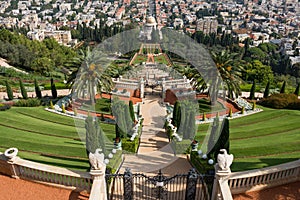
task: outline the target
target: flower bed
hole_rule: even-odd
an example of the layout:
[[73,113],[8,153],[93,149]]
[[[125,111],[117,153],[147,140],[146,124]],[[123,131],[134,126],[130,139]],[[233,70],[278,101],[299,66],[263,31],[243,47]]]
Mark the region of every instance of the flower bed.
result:
[[0,111],[5,111],[11,108],[11,106],[7,104],[1,104],[0,102]]

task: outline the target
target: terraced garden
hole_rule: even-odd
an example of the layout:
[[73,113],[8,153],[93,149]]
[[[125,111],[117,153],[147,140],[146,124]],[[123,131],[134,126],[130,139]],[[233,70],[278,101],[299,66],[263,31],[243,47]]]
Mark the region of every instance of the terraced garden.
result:
[[[300,112],[295,110],[278,110],[263,108],[264,111],[256,114],[236,119],[230,120],[230,153],[234,154],[235,158],[232,167],[232,171],[239,171],[265,167],[299,159],[300,155],[300,124],[299,122]],[[204,135],[209,125],[200,125],[198,128],[198,133],[196,137],[199,142],[203,141]]]
[[[53,165],[65,167],[71,169],[75,169],[84,170],[88,169],[89,165],[84,144],[80,140],[72,118],[62,116],[45,111],[43,107],[31,108],[18,108],[14,107],[4,112],[0,112],[0,152],[10,147],[18,147],[20,157],[30,160]],[[101,124],[101,127],[105,132],[109,140],[113,141],[115,136],[114,125],[105,124]]]
[[[10,147],[16,147],[20,150],[19,154],[22,158],[43,163],[64,167],[71,169],[87,170],[89,166],[85,148],[78,135],[72,118],[62,116],[45,111],[43,107],[33,108],[18,108],[14,107],[9,110],[0,113],[0,152]],[[230,120],[230,153],[234,153],[235,159],[231,170],[238,171],[265,167],[299,159],[300,155],[300,137],[299,133],[300,127],[299,119],[300,115],[300,111],[286,110],[277,110],[265,108],[263,112],[241,118]],[[112,141],[115,136],[114,125],[102,124],[101,126],[108,138]],[[209,125],[199,125],[196,139],[201,142]]]

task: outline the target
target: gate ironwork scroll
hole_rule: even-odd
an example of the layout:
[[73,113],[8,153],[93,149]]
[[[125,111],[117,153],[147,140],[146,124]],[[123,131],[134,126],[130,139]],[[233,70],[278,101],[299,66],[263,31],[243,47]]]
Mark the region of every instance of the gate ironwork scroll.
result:
[[209,191],[209,186],[213,181],[214,175],[203,175],[199,174],[193,169],[190,170],[188,174],[179,174],[169,177],[163,175],[160,170],[157,174],[153,176],[149,176],[144,174],[138,173],[131,173],[129,168],[125,170],[124,174],[107,174],[106,177],[108,189],[108,200],[137,200],[135,199],[150,200],[154,199],[163,200],[206,200],[210,198]]

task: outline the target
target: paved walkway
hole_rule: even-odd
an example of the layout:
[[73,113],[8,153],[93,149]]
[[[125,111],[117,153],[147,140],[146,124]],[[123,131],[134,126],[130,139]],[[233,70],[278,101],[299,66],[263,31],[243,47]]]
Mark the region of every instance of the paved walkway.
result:
[[169,144],[167,136],[164,131],[163,127],[164,123],[164,119],[166,115],[165,107],[162,106],[158,97],[151,96],[147,96],[147,97],[141,107],[141,113],[144,118],[143,128],[143,132],[141,136],[141,141],[139,149],[137,155],[125,155],[125,160],[122,166],[120,171],[123,172],[127,167],[131,169],[132,172],[139,172],[152,174],[157,172],[160,168],[164,174],[169,175],[173,175],[179,173],[185,173],[189,171],[192,167],[187,160],[185,156],[174,156],[173,150]]

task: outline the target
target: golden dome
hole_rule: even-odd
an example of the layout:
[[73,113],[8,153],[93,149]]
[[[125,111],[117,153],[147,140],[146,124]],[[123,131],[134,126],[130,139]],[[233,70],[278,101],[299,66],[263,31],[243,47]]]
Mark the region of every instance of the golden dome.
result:
[[151,17],[147,17],[146,22],[148,24],[156,24],[156,21],[154,17],[150,16]]

